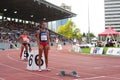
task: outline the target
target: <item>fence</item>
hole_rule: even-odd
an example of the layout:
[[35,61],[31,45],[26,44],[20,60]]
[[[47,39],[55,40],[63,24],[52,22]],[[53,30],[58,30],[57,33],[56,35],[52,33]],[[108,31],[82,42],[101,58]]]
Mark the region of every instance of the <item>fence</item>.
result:
[[10,49],[10,44],[8,40],[6,40],[0,39],[0,50]]
[[[21,45],[22,44],[18,43],[16,45],[10,41],[8,40],[6,40],[0,39],[0,50],[13,49],[17,49],[21,47]],[[37,42],[31,42],[30,45],[31,43],[31,47],[36,47],[37,46]]]

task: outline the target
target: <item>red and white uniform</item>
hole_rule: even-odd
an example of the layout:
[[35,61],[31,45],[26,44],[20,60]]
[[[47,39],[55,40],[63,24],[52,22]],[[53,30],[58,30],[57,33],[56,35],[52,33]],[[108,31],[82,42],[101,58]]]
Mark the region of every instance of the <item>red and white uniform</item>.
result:
[[29,43],[29,39],[27,35],[23,35],[21,36],[22,38],[22,43]]

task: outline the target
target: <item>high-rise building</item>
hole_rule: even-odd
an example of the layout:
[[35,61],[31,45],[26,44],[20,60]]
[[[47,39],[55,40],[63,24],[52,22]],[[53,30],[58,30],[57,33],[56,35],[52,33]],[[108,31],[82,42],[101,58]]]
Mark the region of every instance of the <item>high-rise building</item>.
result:
[[[66,19],[56,20],[58,21],[53,21],[48,23],[48,28],[52,30],[53,31],[57,32],[57,31],[59,27],[60,26],[65,24],[65,22],[66,24],[69,19],[67,17]],[[65,5],[67,4],[62,3],[60,7],[66,10],[71,11],[71,6]]]
[[111,27],[117,31],[120,32],[120,0],[104,0],[105,14],[105,28]]

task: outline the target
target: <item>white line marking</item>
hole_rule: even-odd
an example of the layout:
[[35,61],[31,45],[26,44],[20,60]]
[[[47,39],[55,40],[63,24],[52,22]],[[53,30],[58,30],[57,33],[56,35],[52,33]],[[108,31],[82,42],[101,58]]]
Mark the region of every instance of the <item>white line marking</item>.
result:
[[[17,60],[12,57],[8,54],[7,53],[8,58],[15,61],[25,63],[26,65],[26,62],[20,61]],[[97,75],[95,74],[90,74],[92,73],[88,74],[90,73],[81,72],[77,74],[83,73],[81,74],[93,75]],[[49,68],[55,69],[59,71],[62,70],[54,67],[51,67]],[[51,60],[52,63],[56,63],[58,62],[53,62]],[[70,71],[72,70],[67,70]],[[50,62],[50,61],[49,61],[49,62]]]
[[[21,62],[26,64],[26,62],[20,61],[17,60],[12,57],[8,54],[7,53],[8,58],[14,61]],[[97,75],[95,74],[91,74],[83,72],[81,72],[77,74],[83,73],[81,74],[93,75]],[[60,71],[61,69],[60,68],[50,67],[52,69]],[[70,71],[72,70],[67,70]]]
[[93,77],[80,79],[78,80],[87,80],[100,78],[107,77],[105,76],[96,76],[98,77]]
[[8,54],[7,53],[7,57],[12,60],[15,61],[25,63],[27,62],[20,61],[13,58]]
[[0,80],[6,80],[4,78],[0,77]]
[[115,68],[120,67],[120,65],[115,65],[111,67],[117,67]]
[[[92,77],[88,78],[78,79],[76,80],[83,80],[94,79],[104,77],[112,78],[116,79],[120,79],[120,78],[111,77],[107,76],[100,76],[96,77]],[[26,63],[26,62],[19,61],[15,59],[8,54],[9,55],[7,55],[9,59],[19,62]],[[93,69],[102,69],[104,67],[93,67]],[[91,75],[95,75],[96,74],[92,74],[81,72],[79,73]],[[115,66],[110,66],[113,67],[120,67],[120,65],[113,65]],[[57,70],[61,70],[56,68],[54,68],[56,67],[50,67]],[[34,72],[34,74],[35,74],[35,73]],[[38,75],[38,74],[37,73],[37,75]],[[61,80],[62,80],[62,79],[61,78]]]
[[112,77],[108,76],[108,78],[111,78],[120,80],[120,78]]
[[50,78],[56,80],[62,80],[62,79],[55,77],[46,76],[44,75],[31,72],[25,71],[21,69],[10,66],[2,63],[0,63],[0,65],[13,69],[19,71],[21,71],[29,73],[43,77]]
[[93,67],[93,69],[102,69],[104,67]]
[[99,76],[95,77],[92,77],[80,79],[77,80],[89,80],[101,78],[105,78],[105,77],[109,78],[116,79],[120,80],[120,78],[113,77],[105,76]]

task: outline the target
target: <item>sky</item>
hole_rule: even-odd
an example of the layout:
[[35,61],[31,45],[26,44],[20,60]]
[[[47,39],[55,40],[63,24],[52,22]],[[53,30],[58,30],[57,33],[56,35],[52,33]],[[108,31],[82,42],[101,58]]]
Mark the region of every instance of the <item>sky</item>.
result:
[[77,16],[72,18],[72,20],[80,30],[82,34],[83,33],[88,33],[88,26],[90,29],[90,33],[92,33],[96,35],[97,36],[99,36],[97,35],[105,30],[105,26],[104,22],[105,24],[104,15],[104,0],[45,0],[47,1],[58,6],[62,5],[61,4],[61,3],[65,3],[67,5],[72,7],[72,12],[76,14],[77,14]]

